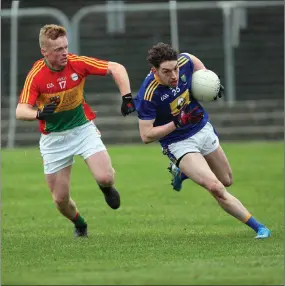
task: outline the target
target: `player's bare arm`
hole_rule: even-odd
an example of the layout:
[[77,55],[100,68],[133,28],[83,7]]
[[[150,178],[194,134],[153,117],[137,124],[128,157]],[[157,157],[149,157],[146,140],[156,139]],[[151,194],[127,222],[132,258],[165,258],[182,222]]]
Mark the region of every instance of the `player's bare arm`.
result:
[[42,109],[37,109],[35,110],[32,105],[25,103],[18,103],[18,105],[16,109],[16,118],[19,120],[31,121],[34,120],[43,120],[47,118],[49,116],[53,114],[57,106],[59,98],[58,97],[54,97],[49,104],[45,105]]
[[155,120],[143,120],[139,119],[139,126],[140,134],[142,141],[146,144],[153,142],[160,139],[174,131],[175,129],[183,127],[191,123],[196,123],[201,121],[203,117],[203,112],[199,111],[197,107],[192,109],[188,104],[182,108],[179,114],[175,116],[173,121],[163,125],[154,127],[153,124]]
[[205,65],[204,65],[200,59],[193,55],[188,53],[182,53],[188,55],[191,59],[194,65],[194,72],[199,70],[206,69]]
[[146,144],[156,141],[172,132],[176,129],[174,122],[170,122],[162,126],[153,127],[154,120],[143,120],[139,119],[139,128],[140,134],[142,141]]
[[133,101],[128,73],[127,72],[124,66],[118,63],[114,62],[108,62],[108,67],[107,74],[111,74],[113,77],[120,91],[122,98],[121,112],[123,116],[125,116],[135,111],[135,107]]
[[121,94],[123,96],[129,93],[131,93],[130,83],[129,79],[128,74],[124,66],[118,63],[109,61],[108,64],[108,69],[107,73],[113,76],[114,79],[116,83],[117,84]]
[[33,108],[33,106],[29,104],[23,103],[18,103],[16,110],[16,119],[21,120],[29,121],[36,120],[37,112],[37,110]]

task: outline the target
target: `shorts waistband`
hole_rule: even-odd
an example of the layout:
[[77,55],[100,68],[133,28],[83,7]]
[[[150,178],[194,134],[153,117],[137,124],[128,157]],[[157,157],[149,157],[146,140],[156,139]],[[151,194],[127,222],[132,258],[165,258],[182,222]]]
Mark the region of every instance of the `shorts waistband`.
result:
[[62,136],[72,133],[72,132],[80,130],[86,127],[87,126],[91,125],[95,125],[93,121],[88,121],[90,122],[85,123],[82,125],[75,127],[74,128],[63,131],[57,132],[51,132],[47,134],[41,134],[47,136],[49,135],[52,136]]

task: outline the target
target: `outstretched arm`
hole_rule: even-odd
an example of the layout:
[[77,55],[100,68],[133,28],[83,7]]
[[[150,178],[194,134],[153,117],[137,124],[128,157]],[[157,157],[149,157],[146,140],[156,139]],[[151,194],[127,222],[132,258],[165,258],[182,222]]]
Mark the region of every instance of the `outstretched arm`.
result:
[[119,89],[122,96],[131,93],[130,83],[129,79],[128,74],[124,66],[118,63],[114,62],[108,62],[108,69],[107,73],[113,76],[114,79]]
[[108,68],[107,73],[112,75],[120,91],[122,98],[121,112],[123,116],[125,116],[135,111],[135,108],[131,92],[130,83],[129,79],[128,74],[124,66],[118,63],[114,62],[108,62]]

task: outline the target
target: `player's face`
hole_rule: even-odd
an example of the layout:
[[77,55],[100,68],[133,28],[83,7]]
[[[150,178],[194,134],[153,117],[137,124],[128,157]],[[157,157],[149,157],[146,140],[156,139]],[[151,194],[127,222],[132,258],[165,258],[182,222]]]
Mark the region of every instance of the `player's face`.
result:
[[156,68],[156,73],[159,78],[163,84],[172,87],[176,87],[178,84],[179,75],[179,71],[178,62],[176,61],[166,61],[162,63],[161,63],[159,68],[157,70]]
[[66,36],[62,36],[54,40],[49,39],[47,44],[45,48],[43,50],[42,48],[42,53],[52,67],[56,69],[59,69],[63,67],[67,64],[68,48],[68,41]]

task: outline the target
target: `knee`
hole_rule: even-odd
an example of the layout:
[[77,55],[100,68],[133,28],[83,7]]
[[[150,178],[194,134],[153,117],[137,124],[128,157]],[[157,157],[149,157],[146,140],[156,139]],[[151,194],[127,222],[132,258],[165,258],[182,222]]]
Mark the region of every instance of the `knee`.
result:
[[223,177],[222,181],[221,181],[224,186],[227,187],[231,186],[233,183],[232,173],[227,173],[229,174],[225,174],[227,175]]
[[224,186],[220,181],[216,179],[217,180],[211,180],[205,184],[205,188],[217,199],[221,199],[224,198],[225,190]]
[[114,171],[113,169],[111,170],[110,171],[100,175],[100,176],[97,177],[97,180],[96,180],[99,185],[106,186],[112,186],[114,183]]
[[59,206],[67,204],[69,200],[69,195],[67,194],[53,194],[53,200],[55,204],[55,205]]

